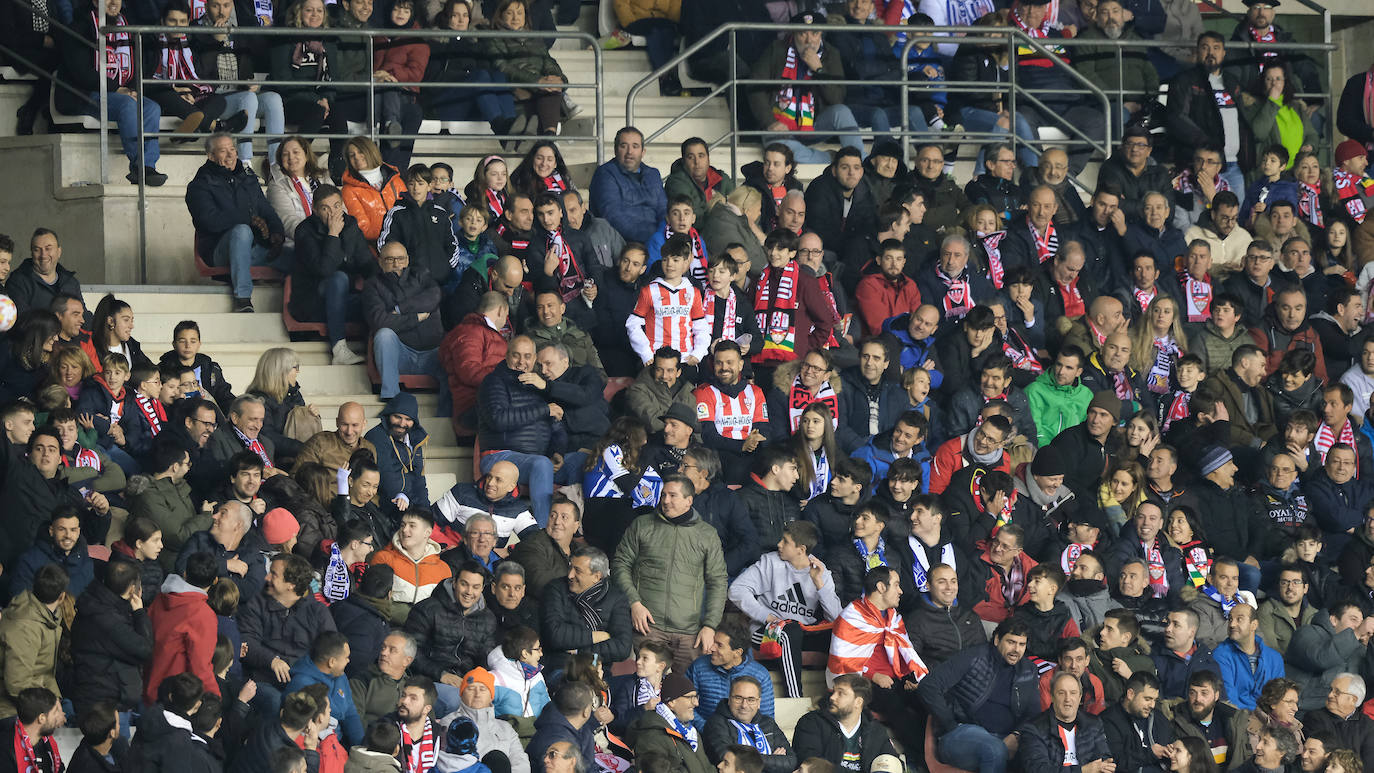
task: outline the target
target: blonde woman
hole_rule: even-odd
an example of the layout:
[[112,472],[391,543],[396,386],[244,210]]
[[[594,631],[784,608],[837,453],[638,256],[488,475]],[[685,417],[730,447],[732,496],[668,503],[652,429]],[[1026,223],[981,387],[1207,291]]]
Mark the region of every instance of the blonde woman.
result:
[[1143,499],[1145,474],[1141,466],[1135,462],[1118,463],[1112,466],[1098,491],[1098,505],[1111,524],[1113,533],[1134,517],[1135,509]]
[[318,411],[313,405],[306,405],[298,381],[300,366],[295,350],[285,347],[267,349],[259,358],[253,378],[245,392],[263,399],[266,410],[262,431],[275,445],[278,456],[282,458],[294,458],[305,440],[322,429]]
[[1131,329],[1132,350],[1130,365],[1139,373],[1145,374],[1145,387],[1154,394],[1167,394],[1176,381],[1175,374],[1178,358],[1187,353],[1186,340],[1177,303],[1171,296],[1160,295],[1150,303],[1142,317],[1135,322]]
[[737,243],[742,244],[749,259],[749,270],[754,271],[761,270],[767,259],[762,246],[766,237],[758,224],[762,215],[763,198],[759,191],[748,185],[741,185],[729,194],[721,204],[708,210],[699,229],[708,254],[723,254],[728,244]]

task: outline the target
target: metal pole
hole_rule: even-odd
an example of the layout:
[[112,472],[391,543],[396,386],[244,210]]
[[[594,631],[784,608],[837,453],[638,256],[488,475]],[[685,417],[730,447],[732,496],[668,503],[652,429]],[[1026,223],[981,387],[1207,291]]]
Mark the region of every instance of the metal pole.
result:
[[738,58],[735,53],[737,49],[737,37],[735,28],[732,26],[729,31],[730,43],[727,52],[730,64],[730,81],[729,110],[731,126],[730,131],[730,148],[732,177],[737,177],[739,173],[738,156],[738,90],[736,82],[738,78]]
[[[100,181],[102,185],[110,185],[108,162],[109,147],[108,124],[108,96],[107,73],[108,65],[103,65],[99,74],[98,111],[97,116],[99,120]],[[97,61],[103,62],[103,33],[97,27]]]
[[596,163],[599,168],[605,161],[604,144],[605,129],[604,54],[602,48],[593,41],[592,49],[594,54],[594,77],[596,82],[595,95],[595,123],[593,133],[596,138]]
[[[1118,74],[1116,99],[1117,116],[1124,114],[1125,91],[1124,86],[1124,50],[1120,47],[1115,47]],[[1111,120],[1112,116],[1108,116],[1109,120],[1107,126],[1107,144],[1111,146],[1113,137],[1113,127],[1115,122]],[[1122,131],[1124,131],[1124,116],[1122,122]]]
[[146,168],[144,122],[144,88],[142,63],[143,59],[143,39],[141,34],[134,33],[134,53],[135,59],[132,65],[136,75],[137,88],[136,92],[138,131],[138,160],[139,168],[135,170],[138,186],[137,204],[138,208],[138,238],[139,282],[147,284],[146,183],[144,172]]
[[1011,143],[1014,155],[1018,155],[1017,149],[1020,139],[1017,130],[1016,96],[1018,87],[1017,78],[1016,43],[1014,35],[1009,33],[1007,37],[1008,43],[1008,101],[1005,107],[1009,117],[1007,130],[1011,137]]
[[[367,94],[367,108],[366,113],[368,121],[367,133],[375,145],[376,142],[375,91],[375,78],[369,74]],[[374,36],[367,35],[367,61],[370,63],[374,62]]]
[[[912,138],[910,134],[908,81],[909,77],[909,53],[911,39],[914,39],[915,32],[909,38],[903,50],[903,55],[899,63],[901,74],[901,80],[899,85],[900,95],[899,103],[901,112],[900,119],[900,142],[904,167],[910,168],[909,147]],[[875,146],[878,140],[875,135],[874,140]]]

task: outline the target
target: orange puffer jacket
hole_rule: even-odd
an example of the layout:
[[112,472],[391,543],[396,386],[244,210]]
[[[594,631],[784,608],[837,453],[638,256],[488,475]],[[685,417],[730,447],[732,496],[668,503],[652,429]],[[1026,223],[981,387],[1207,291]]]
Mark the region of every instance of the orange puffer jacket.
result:
[[354,217],[367,240],[375,243],[379,237],[386,214],[407,190],[406,185],[395,167],[382,163],[383,181],[380,190],[369,183],[350,168],[342,174],[342,193],[346,211]]

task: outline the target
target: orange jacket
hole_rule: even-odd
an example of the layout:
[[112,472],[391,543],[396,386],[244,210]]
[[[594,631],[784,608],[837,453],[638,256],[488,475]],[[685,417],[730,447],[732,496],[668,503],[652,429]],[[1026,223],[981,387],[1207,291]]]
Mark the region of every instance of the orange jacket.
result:
[[442,581],[452,576],[452,571],[448,564],[439,557],[441,547],[432,540],[427,541],[420,560],[411,559],[401,548],[397,534],[390,544],[375,553],[370,561],[372,565],[385,564],[393,569],[394,577],[391,599],[395,602],[412,606],[428,598]]
[[342,195],[347,213],[355,218],[365,237],[374,243],[378,240],[386,214],[397,202],[406,191],[406,185],[395,167],[382,163],[383,184],[379,191],[351,169],[345,170],[342,177]]

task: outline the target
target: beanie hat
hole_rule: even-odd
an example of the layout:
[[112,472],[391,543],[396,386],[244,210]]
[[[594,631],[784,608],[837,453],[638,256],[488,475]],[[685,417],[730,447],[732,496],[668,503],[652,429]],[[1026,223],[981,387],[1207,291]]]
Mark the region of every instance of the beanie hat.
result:
[[681,674],[670,673],[663,680],[660,693],[660,699],[664,702],[668,702],[684,696],[692,692],[696,692],[696,688],[691,681]]
[[473,683],[477,683],[485,685],[494,697],[495,695],[495,682],[494,675],[489,671],[482,667],[476,667],[469,671],[463,676],[462,682],[463,688]]
[[278,507],[267,512],[263,517],[261,523],[261,528],[265,541],[271,545],[282,545],[299,534],[299,525],[293,514],[284,508]]
[[1364,145],[1358,141],[1353,139],[1348,139],[1339,143],[1335,151],[1335,162],[1337,166],[1344,164],[1348,160],[1366,155],[1366,149]]
[[391,593],[394,582],[394,570],[388,564],[374,564],[367,567],[361,579],[359,593],[365,597],[377,599],[386,598]]
[[1098,408],[1109,413],[1115,421],[1119,422],[1123,400],[1110,390],[1102,390],[1095,392],[1088,406],[1088,409]]
[[1231,452],[1225,448],[1218,446],[1210,446],[1203,451],[1200,461],[1200,471],[1203,476],[1208,475],[1220,468],[1233,459]]
[[448,726],[446,736],[446,751],[453,754],[462,755],[476,755],[478,748],[477,742],[479,733],[476,723],[469,717],[464,715],[459,715]]
[[1040,449],[1036,454],[1031,463],[1031,474],[1046,477],[1064,475],[1067,471],[1063,460],[1059,452],[1049,446]]

